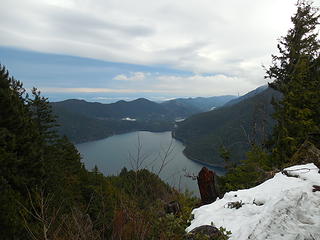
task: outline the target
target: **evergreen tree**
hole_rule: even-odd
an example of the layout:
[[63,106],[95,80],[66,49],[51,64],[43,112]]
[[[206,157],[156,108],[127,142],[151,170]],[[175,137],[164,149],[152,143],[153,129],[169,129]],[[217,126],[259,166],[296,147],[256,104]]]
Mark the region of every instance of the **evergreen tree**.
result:
[[32,99],[28,98],[28,106],[32,113],[32,119],[33,119],[35,123],[37,128],[41,135],[43,140],[47,143],[51,143],[57,140],[58,135],[54,129],[54,127],[57,127],[58,125],[56,122],[56,118],[52,113],[52,107],[49,102],[47,98],[41,96],[40,91],[39,92],[36,88],[32,88]]
[[25,91],[20,82],[11,77],[5,67],[0,65],[0,193],[0,234],[5,240],[7,236],[21,236],[23,231],[22,224],[22,220],[19,212],[20,204],[25,204],[25,200],[27,195],[27,190],[39,182],[39,178],[43,173],[40,167],[39,154],[38,148],[39,136],[31,117],[28,107],[26,105],[26,100],[24,95]]
[[283,98],[278,102],[273,102],[275,109],[274,117],[277,122],[273,135],[272,143],[273,147],[272,151],[276,166],[290,162],[290,159],[297,149],[310,134],[320,130],[319,117],[320,95],[319,66],[319,55],[320,43],[318,39],[316,29],[319,22],[319,14],[317,8],[312,7],[312,3],[303,0],[297,2],[297,13],[291,18],[293,25],[286,36],[281,38],[278,47],[280,54],[279,56],[272,56],[273,63],[267,71],[267,78],[274,80],[269,85],[283,94]]

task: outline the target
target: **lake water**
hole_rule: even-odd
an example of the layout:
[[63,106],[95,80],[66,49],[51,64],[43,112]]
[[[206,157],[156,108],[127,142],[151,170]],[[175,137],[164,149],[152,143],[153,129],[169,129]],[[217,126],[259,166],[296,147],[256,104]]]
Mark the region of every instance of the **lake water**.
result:
[[[197,181],[185,175],[197,175],[204,165],[190,160],[184,156],[182,152],[184,148],[182,143],[172,138],[171,132],[154,133],[150,132],[141,131],[117,135],[100,140],[88,142],[76,145],[77,149],[81,154],[84,163],[87,169],[92,170],[96,164],[99,170],[105,175],[118,175],[123,167],[129,169],[137,169],[146,168],[158,174],[161,178],[172,186],[181,191],[188,190],[193,191],[195,195],[199,195],[198,190]],[[216,169],[206,166],[214,170],[219,175],[224,173],[222,169]]]

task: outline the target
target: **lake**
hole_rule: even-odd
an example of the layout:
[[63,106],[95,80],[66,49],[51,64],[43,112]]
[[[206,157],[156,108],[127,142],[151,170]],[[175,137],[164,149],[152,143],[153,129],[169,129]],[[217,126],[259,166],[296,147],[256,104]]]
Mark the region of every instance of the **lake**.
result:
[[[183,151],[184,147],[182,143],[171,137],[171,132],[154,133],[152,132],[139,131],[125,134],[117,135],[100,140],[88,142],[76,145],[77,149],[81,154],[83,162],[88,170],[92,170],[96,164],[100,172],[106,175],[118,175],[123,167],[129,169],[137,169],[146,168],[155,173],[172,186],[181,191],[187,190],[194,192],[195,195],[199,195],[198,190],[197,181],[185,175],[196,176],[204,165],[190,160],[184,156]],[[219,175],[224,173],[223,169],[214,168],[206,166],[214,170]]]

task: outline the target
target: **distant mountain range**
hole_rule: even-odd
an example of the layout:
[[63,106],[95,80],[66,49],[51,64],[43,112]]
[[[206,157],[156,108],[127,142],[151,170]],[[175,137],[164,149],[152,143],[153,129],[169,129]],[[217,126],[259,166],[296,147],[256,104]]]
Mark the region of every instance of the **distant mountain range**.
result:
[[58,122],[61,126],[57,129],[61,134],[69,137],[73,142],[77,143],[94,140],[107,137],[111,135],[140,130],[153,131],[167,131],[172,130],[175,124],[175,120],[186,118],[194,114],[210,110],[221,106],[227,102],[235,98],[235,96],[217,96],[219,97],[201,98],[196,98],[176,99],[160,103],[153,102],[143,98],[140,98],[133,101],[119,101],[115,103],[105,104],[94,102],[87,102],[83,100],[72,99],[59,102],[53,102],[52,105],[54,114],[58,117]]
[[185,155],[191,159],[197,160],[219,166],[224,166],[225,164],[219,153],[219,148],[222,146],[231,152],[231,160],[235,162],[245,159],[245,155],[248,150],[251,143],[256,142],[256,143],[264,141],[271,132],[274,125],[274,122],[271,116],[273,109],[271,102],[273,97],[279,100],[280,94],[270,88],[263,86],[239,98],[231,100],[222,107],[218,108],[213,111],[206,112],[194,115],[181,122],[177,123],[178,127],[173,132],[173,136],[183,142],[186,147],[184,151]]

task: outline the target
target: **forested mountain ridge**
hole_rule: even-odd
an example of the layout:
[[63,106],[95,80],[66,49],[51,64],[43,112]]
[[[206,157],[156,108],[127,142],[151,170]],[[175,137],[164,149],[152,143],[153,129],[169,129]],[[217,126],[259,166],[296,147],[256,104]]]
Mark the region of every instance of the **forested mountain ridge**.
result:
[[225,95],[223,96],[206,97],[186,98],[179,98],[163,102],[162,105],[171,105],[175,104],[181,106],[185,106],[188,108],[194,108],[194,113],[204,112],[209,111],[215,108],[220,107],[232,100],[237,98],[237,96],[231,95]]
[[140,98],[133,101],[127,102],[122,100],[115,103],[107,104],[100,103],[96,102],[89,102],[82,100],[71,99],[60,102],[56,102],[52,103],[54,109],[64,108],[71,112],[77,113],[88,117],[100,119],[119,119],[127,117],[137,119],[151,119],[154,117],[159,118],[161,117],[170,119],[175,116],[170,116],[167,110],[159,104],[148,100],[143,98]]
[[120,101],[111,104],[107,104],[87,102],[83,100],[78,100],[74,99],[51,103],[54,113],[58,118],[59,127],[58,128],[58,132],[62,135],[68,136],[73,142],[77,143],[104,138],[112,135],[141,130],[158,132],[161,131],[168,131],[172,129],[174,125],[175,115],[159,104],[148,100],[141,98],[130,102]]
[[271,102],[272,98],[279,98],[281,94],[270,88],[268,88],[257,94],[247,93],[251,96],[237,103],[224,106],[212,111],[194,115],[182,122],[177,123],[178,127],[173,131],[173,136],[183,142],[186,146],[184,153],[191,159],[197,160],[224,167],[225,163],[220,156],[220,147],[226,148],[231,154],[231,160],[236,162],[240,160],[245,159],[245,155],[252,143],[258,143],[265,139],[271,134],[274,123],[271,116],[273,109]]
[[59,102],[52,102],[53,112],[58,118],[59,127],[58,128],[59,134],[68,136],[73,142],[78,143],[102,138],[117,134],[141,130],[157,132],[164,131],[171,131],[174,127],[176,119],[185,118],[196,113],[202,112],[209,106],[218,106],[233,98],[233,96],[219,96],[221,97],[203,98],[199,98],[196,107],[192,99],[183,99],[167,101],[162,103],[158,103],[142,98],[127,102],[122,100],[115,103],[108,104],[104,104],[96,102],[89,102],[82,100],[72,99]]

